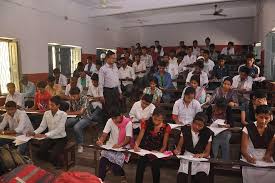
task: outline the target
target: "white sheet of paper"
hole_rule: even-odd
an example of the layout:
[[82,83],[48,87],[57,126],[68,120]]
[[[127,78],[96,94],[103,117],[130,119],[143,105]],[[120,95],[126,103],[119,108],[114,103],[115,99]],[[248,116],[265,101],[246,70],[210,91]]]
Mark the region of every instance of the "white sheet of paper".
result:
[[204,161],[208,161],[208,159],[204,158],[194,158],[193,155],[178,155],[176,156],[180,159],[183,159],[191,161],[198,161],[196,162],[200,161],[198,162]]
[[176,124],[168,123],[172,130],[173,129],[181,129],[179,128],[185,125],[183,124]]
[[163,158],[171,156],[169,155],[165,155],[164,153],[156,152],[149,151],[144,149],[140,149],[140,151],[136,152],[132,149],[128,150],[133,153],[137,154],[141,156],[143,156],[151,154],[157,157],[158,158]]
[[217,125],[225,125],[225,120],[219,119],[215,121],[210,125],[211,126],[207,128],[211,129],[214,133],[214,137],[215,136],[224,131],[228,129],[229,128],[222,128]]
[[20,136],[16,136],[15,139],[18,141],[28,142],[32,137],[28,137],[25,135],[18,135]]
[[112,146],[110,145],[103,145],[99,147],[106,149],[107,150],[112,150],[120,152],[127,151],[125,149],[121,148],[112,148]]
[[218,125],[225,125],[225,120],[221,119],[217,119],[217,120],[212,123],[214,123]]
[[68,118],[73,118],[77,117],[77,115],[67,115]]
[[40,112],[34,111],[26,111],[27,114],[38,114]]
[[242,158],[241,161],[245,162],[257,167],[275,167],[275,162],[269,163],[264,161],[260,161],[258,160],[257,159],[256,164],[249,163],[246,159]]

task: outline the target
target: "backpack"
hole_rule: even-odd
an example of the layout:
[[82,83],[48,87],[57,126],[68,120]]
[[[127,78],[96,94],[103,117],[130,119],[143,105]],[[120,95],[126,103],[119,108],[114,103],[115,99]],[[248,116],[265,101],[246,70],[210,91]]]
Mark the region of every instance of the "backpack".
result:
[[21,165],[10,172],[0,177],[0,182],[3,183],[37,183],[35,182],[44,183],[52,183],[54,180],[54,175],[40,168],[33,165]]
[[3,147],[0,147],[0,175],[4,174],[8,172],[21,165],[27,164],[31,162],[28,158],[23,156],[15,149],[11,149]]
[[63,173],[55,179],[54,183],[102,183],[102,182],[99,178],[94,175],[91,174],[87,172],[65,172]]

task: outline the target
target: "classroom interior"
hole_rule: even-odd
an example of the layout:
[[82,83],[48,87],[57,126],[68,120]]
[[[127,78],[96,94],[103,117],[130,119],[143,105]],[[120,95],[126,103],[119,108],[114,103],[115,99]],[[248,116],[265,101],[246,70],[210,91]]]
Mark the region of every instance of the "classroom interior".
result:
[[[246,64],[247,55],[253,55],[254,63],[260,71],[257,75],[260,79],[254,79],[255,87],[266,94],[267,103],[272,113],[275,113],[275,0],[269,0],[57,0],[0,0],[0,111],[2,121],[7,110],[5,106],[9,94],[8,83],[14,83],[16,91],[23,93],[22,81],[23,77],[36,85],[41,81],[48,82],[58,68],[60,73],[66,77],[66,84],[61,86],[62,100],[70,104],[71,89],[67,90],[66,86],[75,76],[77,85],[82,85],[81,74],[76,77],[74,73],[78,70],[80,62],[85,66],[90,60],[95,65],[100,65],[99,69],[95,68],[100,85],[102,81],[101,70],[109,56],[109,51],[115,54],[115,62],[118,67],[123,67],[123,61],[134,63],[136,56],[142,57],[142,49],[146,49],[148,56],[156,57],[149,69],[145,66],[146,75],[142,84],[135,80],[143,71],[135,71],[135,77],[129,81],[134,85],[128,94],[123,88],[122,96],[117,95],[121,104],[110,106],[114,108],[119,106],[121,114],[128,117],[133,105],[145,95],[144,88],[150,87],[151,79],[150,74],[158,73],[159,65],[167,57],[168,66],[173,52],[176,60],[180,57],[183,61],[189,47],[194,52],[194,40],[197,40],[199,50],[208,50],[208,55],[217,64],[221,58],[217,55],[225,55],[224,59],[228,69],[228,76],[234,77],[240,74],[240,65]],[[103,109],[99,112],[103,114],[103,118],[82,128],[84,139],[79,150],[79,145],[72,129],[66,130],[67,141],[61,155],[62,167],[57,168],[50,163],[42,160],[37,156],[41,143],[39,140],[29,140],[26,154],[34,165],[48,172],[56,178],[66,172],[86,172],[99,177],[101,152],[107,150],[98,146],[106,123],[110,116]],[[239,183],[249,181],[243,179],[243,163],[239,163],[242,155],[241,148],[243,123],[241,101],[231,108],[230,144],[229,159],[223,161],[220,149],[217,158],[210,158],[210,165],[209,182],[221,183],[234,182]],[[170,72],[172,88],[165,89],[161,88],[163,95],[167,94],[168,100],[160,97],[153,105],[162,110],[165,121],[169,123],[176,123],[174,117],[175,104],[184,94],[184,88],[188,86],[187,75],[190,70],[181,76],[179,69],[174,77]],[[116,176],[110,169],[105,171],[106,177],[103,183],[142,183],[137,181],[136,171],[140,156],[131,152],[130,161],[122,166],[126,176]],[[160,179],[159,183],[176,182],[179,168],[181,163],[176,155],[161,159]],[[36,94],[30,97],[25,97],[25,106],[19,110],[25,110],[35,130],[39,127],[46,109],[33,110],[35,105]],[[205,100],[199,104],[208,103],[218,87],[224,82],[223,78],[209,77],[205,88]],[[179,127],[171,130],[168,141],[167,150],[171,150],[172,154],[177,146],[181,133]],[[149,164],[144,172],[143,183],[153,183],[153,178]],[[217,56],[214,60],[206,42],[207,37],[213,45]],[[83,95],[90,96],[87,92],[93,79],[80,90]],[[229,42],[233,42],[234,53],[224,52],[223,48],[228,48]],[[68,112],[67,119],[74,118],[82,118],[78,114]],[[6,137],[0,123],[0,140]],[[189,176],[184,182],[193,183],[195,177]],[[203,52],[196,55],[196,62],[207,53]],[[92,77],[93,73],[83,68],[83,72]],[[273,155],[275,160],[275,141],[273,137]],[[119,78],[120,85],[128,81],[123,78]],[[275,126],[275,120],[271,117],[271,126]],[[269,170],[275,172],[275,164]],[[161,45],[159,50],[156,45],[156,41]],[[133,142],[135,146],[135,141],[139,134],[137,133]],[[162,77],[156,82],[164,82]],[[252,85],[248,95],[253,92]],[[177,69],[181,66],[178,60]],[[130,57],[125,59],[128,52]],[[26,101],[34,102],[29,105]]]

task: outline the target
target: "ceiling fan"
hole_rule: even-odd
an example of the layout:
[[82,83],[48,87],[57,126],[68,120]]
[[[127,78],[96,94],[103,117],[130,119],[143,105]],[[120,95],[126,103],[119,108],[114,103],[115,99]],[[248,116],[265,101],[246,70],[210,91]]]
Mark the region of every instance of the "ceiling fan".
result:
[[115,6],[108,4],[108,0],[100,0],[100,5],[95,8],[98,9],[121,9],[124,7],[120,6]]
[[222,14],[223,10],[224,9],[217,9],[218,5],[216,3],[214,6],[214,12],[213,13],[205,14],[201,14],[199,15],[209,16],[207,15],[216,16],[224,16],[222,17],[228,16],[226,14]]

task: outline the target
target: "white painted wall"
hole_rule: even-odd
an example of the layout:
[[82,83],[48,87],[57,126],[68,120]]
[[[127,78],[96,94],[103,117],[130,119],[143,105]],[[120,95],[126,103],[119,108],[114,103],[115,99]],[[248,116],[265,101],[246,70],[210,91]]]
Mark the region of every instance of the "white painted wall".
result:
[[227,44],[228,41],[232,41],[236,44],[250,44],[254,42],[254,18],[246,18],[244,19],[220,20],[214,21],[196,22],[190,23],[174,24],[166,25],[150,26],[131,28],[124,28],[120,35],[120,44],[129,46],[133,45],[137,42],[141,42],[144,46],[145,45],[149,46],[153,44],[155,40],[159,40],[163,46],[173,46],[178,45],[179,40],[184,40],[187,45],[191,45],[193,40],[196,39],[199,41],[199,44],[204,44],[204,40],[208,35],[213,43],[218,44]]
[[[91,23],[80,22],[68,20],[67,21],[61,16],[54,14],[49,14],[49,12],[41,12],[24,7],[0,1],[0,20],[1,24],[0,33],[0,37],[10,37],[17,38],[19,42],[20,55],[22,68],[22,73],[26,74],[35,73],[48,73],[48,42],[55,42],[63,44],[82,46],[83,50],[83,53],[95,53],[96,47],[103,47],[112,48],[117,47],[115,43],[117,38],[116,31],[112,30],[108,31]],[[79,15],[73,16],[80,19],[81,15],[81,11],[78,9],[70,9],[68,13],[69,17],[70,18],[73,11],[77,11]],[[50,6],[46,9],[50,10]]]

